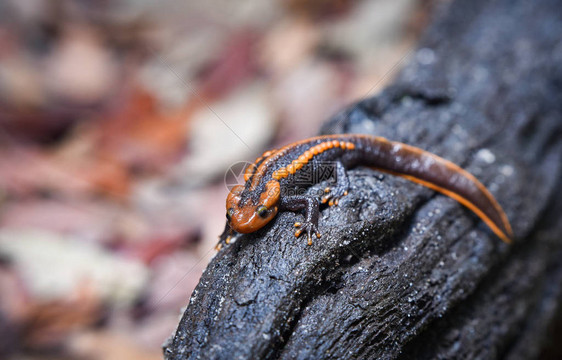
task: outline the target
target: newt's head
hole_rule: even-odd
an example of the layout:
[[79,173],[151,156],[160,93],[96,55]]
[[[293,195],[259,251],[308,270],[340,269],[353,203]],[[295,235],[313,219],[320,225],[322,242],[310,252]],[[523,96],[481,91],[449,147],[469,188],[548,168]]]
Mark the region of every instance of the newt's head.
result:
[[278,211],[278,205],[280,193],[280,183],[276,180],[271,180],[265,185],[265,190],[261,193],[257,202],[250,196],[243,197],[244,185],[235,186],[230,192],[227,198],[226,203],[227,219],[231,228],[239,233],[250,233],[256,231],[264,226],[275,217]]

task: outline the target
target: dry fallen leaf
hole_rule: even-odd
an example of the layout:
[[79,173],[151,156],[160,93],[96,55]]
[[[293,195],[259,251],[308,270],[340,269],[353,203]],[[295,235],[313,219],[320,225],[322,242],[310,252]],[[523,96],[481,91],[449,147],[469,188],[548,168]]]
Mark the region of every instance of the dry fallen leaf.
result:
[[52,348],[58,346],[64,342],[71,332],[76,330],[85,328],[99,321],[104,314],[102,304],[96,293],[85,283],[78,289],[74,295],[69,298],[43,302],[30,299],[25,309],[25,314],[22,320],[23,325],[22,334],[24,347],[32,349]]

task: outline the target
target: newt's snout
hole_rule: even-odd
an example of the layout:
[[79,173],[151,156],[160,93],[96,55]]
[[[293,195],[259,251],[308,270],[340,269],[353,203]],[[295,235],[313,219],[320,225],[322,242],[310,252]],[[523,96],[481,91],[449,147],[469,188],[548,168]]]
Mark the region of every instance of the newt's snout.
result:
[[242,203],[242,194],[245,188],[241,185],[235,186],[228,195],[226,202],[227,219],[231,228],[239,233],[250,233],[258,230],[271,221],[276,215],[278,211],[278,204],[280,193],[280,186],[279,182],[275,180],[271,180],[266,185],[265,191],[261,193],[258,201],[255,204],[250,196]]

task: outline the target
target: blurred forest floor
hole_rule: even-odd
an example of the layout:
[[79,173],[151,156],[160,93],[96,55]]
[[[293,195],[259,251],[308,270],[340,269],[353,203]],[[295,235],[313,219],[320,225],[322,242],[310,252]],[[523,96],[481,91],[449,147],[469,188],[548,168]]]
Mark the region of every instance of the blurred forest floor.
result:
[[0,359],[160,359],[162,342],[175,330],[180,314],[209,259],[215,254],[214,246],[224,226],[225,170],[238,161],[251,161],[266,149],[315,134],[322,122],[349,103],[376,93],[412,55],[413,45],[429,18],[429,1],[339,0],[213,1],[54,1],[8,0],[0,3]]

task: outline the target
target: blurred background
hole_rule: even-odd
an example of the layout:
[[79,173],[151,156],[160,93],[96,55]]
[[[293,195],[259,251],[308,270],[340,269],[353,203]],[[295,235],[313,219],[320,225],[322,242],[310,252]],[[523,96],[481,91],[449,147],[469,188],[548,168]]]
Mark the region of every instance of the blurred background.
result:
[[173,331],[204,268],[215,253],[214,247],[225,223],[225,171],[237,161],[251,161],[265,150],[316,134],[321,123],[352,102],[377,93],[414,54],[412,50],[429,17],[432,2],[421,0],[278,0],[142,1],[122,0],[76,1],[4,0],[0,3],[0,359],[161,359],[161,345]]

